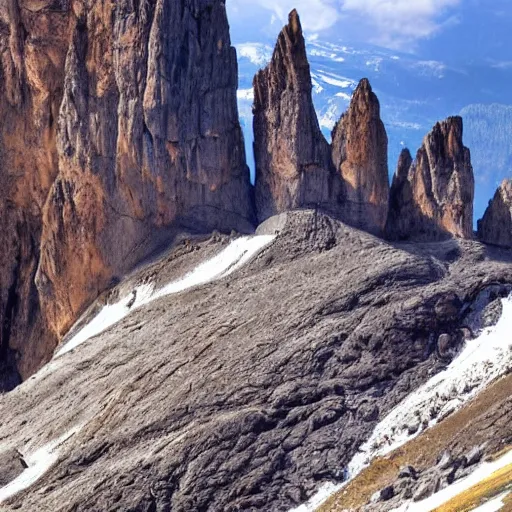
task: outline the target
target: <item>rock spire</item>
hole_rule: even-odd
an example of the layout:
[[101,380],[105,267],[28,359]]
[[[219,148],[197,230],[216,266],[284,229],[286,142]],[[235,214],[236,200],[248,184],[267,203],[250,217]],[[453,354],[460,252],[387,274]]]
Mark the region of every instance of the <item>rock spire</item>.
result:
[[280,33],[271,62],[254,77],[254,151],[256,167],[256,201],[258,220],[262,221],[277,213],[296,208],[318,206],[330,208],[337,203],[341,185],[332,165],[329,145],[320,129],[312,98],[312,83],[304,38],[298,12],[294,10],[289,14],[289,22]]

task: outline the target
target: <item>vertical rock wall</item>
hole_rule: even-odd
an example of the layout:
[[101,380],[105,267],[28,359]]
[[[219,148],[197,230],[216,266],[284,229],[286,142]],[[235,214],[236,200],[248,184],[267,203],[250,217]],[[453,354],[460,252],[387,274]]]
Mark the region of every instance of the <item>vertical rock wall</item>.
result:
[[66,1],[6,0],[0,4],[0,157],[0,231],[9,244],[0,261],[0,312],[2,361],[14,361],[12,375],[28,376],[48,358],[59,337],[65,333],[82,309],[115,277],[122,274],[172,236],[174,227],[181,223],[201,231],[216,229],[251,231],[254,221],[250,184],[236,102],[237,65],[235,49],[231,46],[224,2],[217,0],[82,0]]
[[389,184],[387,156],[388,140],[385,128],[380,116],[380,104],[367,79],[362,79],[355,91],[348,110],[336,125],[332,134],[332,150],[333,162],[343,181],[345,193],[343,199],[343,216],[345,221],[354,226],[376,234],[383,234],[388,210]]

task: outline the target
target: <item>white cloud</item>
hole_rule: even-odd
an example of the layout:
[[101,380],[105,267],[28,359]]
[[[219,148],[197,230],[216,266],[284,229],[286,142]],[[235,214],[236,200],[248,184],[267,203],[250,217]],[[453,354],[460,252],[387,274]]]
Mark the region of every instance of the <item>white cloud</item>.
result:
[[247,6],[247,0],[231,0],[228,5],[230,10],[235,11],[245,10],[256,5],[272,12],[272,22],[279,20],[282,25],[287,23],[289,12],[295,8],[299,12],[304,30],[312,32],[325,30],[335,25],[339,17],[339,0],[254,0],[251,6]]
[[[357,39],[400,50],[412,51],[416,42],[434,35],[438,31],[459,21],[452,11],[467,0],[251,0],[230,0],[227,4],[231,15],[245,16],[246,20],[258,18],[259,23],[268,24],[273,27],[279,27],[287,23],[288,13],[295,7],[299,12],[304,30],[309,34],[321,34],[328,31],[333,35],[347,39]],[[253,16],[257,11],[260,15],[267,12],[268,18],[262,22],[260,17]]]
[[500,69],[505,70],[512,69],[512,61],[498,61],[500,62],[495,62],[491,64],[491,68],[492,67],[496,69]]
[[371,26],[376,30],[371,42],[373,42],[390,47],[405,48],[410,44],[420,39],[430,37],[447,24],[456,22],[456,18],[446,18],[446,10],[459,6],[462,0],[341,0],[341,12],[346,16],[354,16],[362,22]]

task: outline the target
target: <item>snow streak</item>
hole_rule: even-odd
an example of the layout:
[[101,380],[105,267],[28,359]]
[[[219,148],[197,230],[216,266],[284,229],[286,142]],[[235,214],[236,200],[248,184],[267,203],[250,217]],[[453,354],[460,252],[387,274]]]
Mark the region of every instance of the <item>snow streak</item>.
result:
[[81,427],[75,427],[56,440],[49,443],[36,451],[32,454],[25,457],[24,459],[28,466],[20,475],[8,484],[0,489],[0,503],[10,498],[16,494],[28,488],[38,481],[58,460],[59,456],[59,449],[63,443],[79,431]]
[[173,294],[226,277],[246,264],[276,238],[272,234],[263,236],[255,236],[241,237],[233,241],[221,252],[209,260],[201,264],[192,271],[179,280],[170,283],[161,289],[155,291],[153,284],[144,284],[138,287],[118,302],[104,306],[100,312],[65,344],[57,353],[56,358],[72,350],[91,338],[100,334],[110,327],[116,324],[136,309],[157,299],[168,295]]

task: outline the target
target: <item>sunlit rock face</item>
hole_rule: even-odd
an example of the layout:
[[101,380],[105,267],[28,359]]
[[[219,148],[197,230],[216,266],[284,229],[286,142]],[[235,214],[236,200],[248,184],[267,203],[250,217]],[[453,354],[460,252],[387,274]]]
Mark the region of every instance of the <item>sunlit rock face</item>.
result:
[[512,180],[504,180],[498,189],[494,197],[490,202],[484,216],[478,223],[478,236],[483,242],[505,247],[512,247]]
[[290,13],[289,22],[280,33],[270,64],[254,77],[254,152],[256,167],[256,200],[258,220],[262,221],[277,213],[297,208],[321,206],[330,209],[337,205],[341,191],[341,181],[335,172],[331,159],[329,145],[321,132],[312,99],[312,82],[303,33],[298,14],[295,10]]
[[384,230],[388,208],[389,186],[387,153],[388,149],[388,140],[385,128],[380,116],[380,104],[367,79],[362,79],[355,91],[348,110],[336,125],[332,133],[332,154],[334,164],[344,183],[343,209],[345,219],[349,224],[380,235]]
[[45,360],[82,309],[117,276],[125,272],[157,246],[168,240],[178,222],[202,231],[214,229],[251,231],[254,219],[250,185],[236,103],[237,67],[235,50],[231,46],[224,3],[219,0],[153,1],[54,1],[10,0],[0,3],[0,221],[0,229],[5,245],[0,257],[0,339],[2,363],[13,380],[30,375]]
[[406,178],[407,156],[403,154],[391,189],[390,198],[391,207],[387,224],[387,234],[394,239],[417,239],[436,240],[452,236],[469,239],[473,238],[473,205],[475,184],[469,149],[464,146],[462,141],[463,125],[461,117],[451,117],[444,121],[436,124],[432,130],[425,138],[422,146],[418,151],[415,160],[411,163]]

